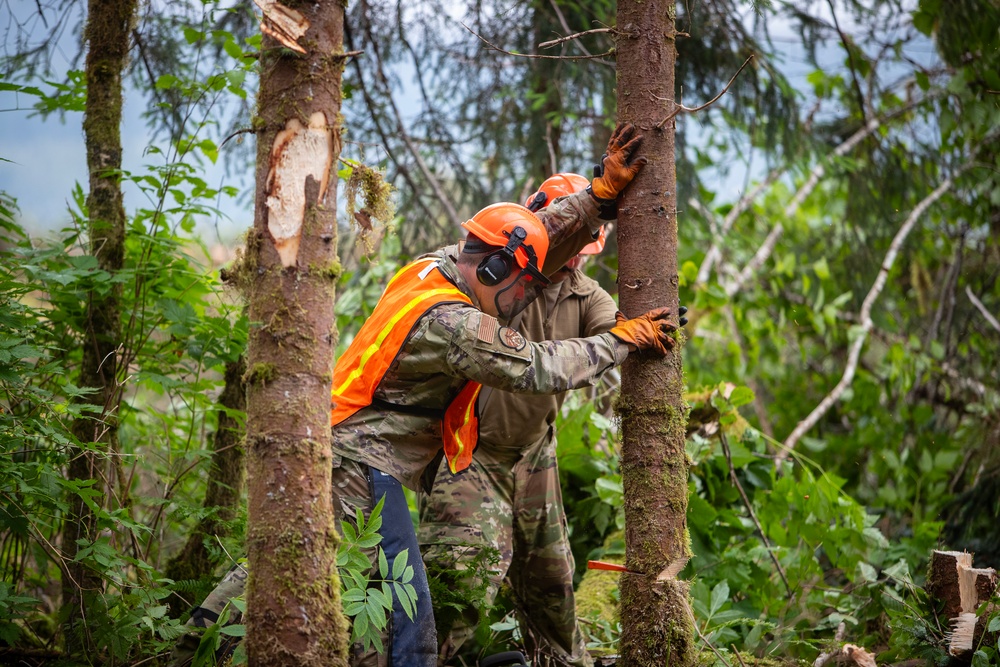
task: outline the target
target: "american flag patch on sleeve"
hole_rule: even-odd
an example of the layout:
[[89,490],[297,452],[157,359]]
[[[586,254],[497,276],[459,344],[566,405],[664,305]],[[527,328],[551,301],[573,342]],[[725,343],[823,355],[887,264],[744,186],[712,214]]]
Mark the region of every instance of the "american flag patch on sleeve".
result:
[[482,314],[477,337],[479,341],[489,344],[492,344],[495,340],[498,329],[498,320],[486,313]]

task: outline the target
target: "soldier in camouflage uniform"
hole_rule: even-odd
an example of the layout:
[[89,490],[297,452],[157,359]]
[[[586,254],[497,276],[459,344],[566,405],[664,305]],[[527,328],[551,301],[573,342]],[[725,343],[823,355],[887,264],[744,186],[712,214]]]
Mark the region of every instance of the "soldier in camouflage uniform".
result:
[[[589,667],[593,664],[577,622],[573,584],[574,562],[566,528],[556,456],[555,422],[566,393],[536,396],[484,389],[478,400],[479,442],[470,467],[454,476],[445,464],[440,466],[431,492],[420,496],[419,541],[428,572],[462,590],[483,590],[483,600],[474,600],[461,614],[449,609],[438,622],[441,665],[447,662],[474,632],[481,617],[493,603],[501,581],[509,581],[527,650],[534,666],[563,665]],[[617,306],[609,294],[579,270],[585,254],[596,254],[604,247],[602,235],[551,277],[554,283],[511,324],[529,341],[560,340],[603,333],[615,326]],[[538,193],[527,201],[542,204],[558,196],[585,189],[589,181],[578,174],[557,174],[543,183]],[[455,574],[471,562],[483,567],[478,555],[495,548],[498,562],[489,566],[488,582],[481,582],[482,572],[468,571],[465,577]]]
[[[563,341],[527,342],[517,331],[499,324],[498,318],[508,322],[537,296],[544,281],[540,274],[550,244],[559,250],[582,230],[591,240],[601,226],[597,216],[600,204],[615,199],[646,161],[635,155],[640,143],[631,127],[620,128],[612,135],[604,174],[585,192],[569,195],[542,213],[544,224],[524,207],[506,203],[486,208],[463,225],[471,232],[459,255],[443,250],[401,269],[335,369],[332,410],[335,494],[341,495],[341,482],[358,486],[359,494],[350,499],[362,507],[373,507],[379,497],[387,499],[382,514],[382,547],[390,563],[403,549],[407,549],[418,597],[417,619],[409,621],[396,600],[383,659],[394,665],[437,665],[437,647],[427,582],[401,486],[417,490],[423,475],[444,444],[447,459],[455,472],[469,465],[474,442],[453,440],[448,420],[451,409],[472,386],[470,409],[480,385],[509,392],[551,394],[594,384],[604,372],[622,363],[631,350],[654,350],[662,355],[673,342],[668,309],[658,309],[629,321],[623,318],[609,333]],[[387,345],[399,329],[365,331],[374,322],[392,322],[407,315],[409,306],[429,294],[421,281],[435,286],[434,293],[449,293],[419,315],[397,344]],[[466,420],[454,433],[470,434],[477,435],[475,420]],[[367,362],[386,363],[377,374]],[[338,503],[347,514],[346,499],[338,497]],[[355,665],[366,659],[356,654],[351,660]],[[507,271],[496,271],[498,259]],[[356,484],[360,473],[368,484]],[[367,381],[368,389],[355,389]],[[566,256],[575,255],[582,243]]]

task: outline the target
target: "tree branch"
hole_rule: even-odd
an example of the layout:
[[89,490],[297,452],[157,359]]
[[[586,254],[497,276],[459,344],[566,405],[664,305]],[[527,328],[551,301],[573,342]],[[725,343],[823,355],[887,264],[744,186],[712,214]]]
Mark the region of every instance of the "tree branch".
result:
[[847,37],[840,27],[833,0],[827,0],[831,13],[835,29],[847,54],[849,67],[855,92],[858,97],[860,111],[862,119],[867,121],[866,101],[858,79],[853,53],[847,40]]
[[[587,35],[613,32],[612,28],[599,28],[576,33],[550,41],[544,42],[538,44],[538,48],[548,48],[573,40],[579,39]],[[562,13],[554,2],[552,2],[553,7],[556,11],[559,19],[564,29],[569,33],[570,30]],[[577,46],[588,56],[593,56],[581,45]]]
[[973,165],[971,161],[957,170],[953,175],[943,181],[937,188],[921,201],[917,205],[897,232],[884,258],[878,275],[862,304],[859,317],[861,331],[854,340],[849,351],[848,360],[841,379],[831,392],[820,402],[808,416],[799,423],[785,441],[775,460],[776,466],[780,466],[797,443],[839,399],[853,381],[862,349],[866,339],[873,326],[871,315],[872,309],[885,286],[889,273],[904,242],[916,223],[926,210],[953,186],[956,178]]
[[[371,114],[372,122],[385,148],[387,156],[394,164],[397,170],[413,191],[416,203],[424,212],[428,220],[433,218],[432,212],[427,207],[419,195],[420,191],[410,172],[397,158],[393,152],[389,150],[388,138],[379,119],[375,102],[364,82],[365,78],[358,59],[352,59],[355,69],[366,106]],[[352,34],[349,27],[345,22],[345,38],[348,43],[353,43]]]
[[711,100],[695,108],[689,108],[675,102],[676,108],[655,126],[657,130],[680,113],[693,113],[704,109],[712,105],[725,94],[742,71],[750,62],[755,57],[752,53],[741,66],[722,90]]
[[[375,56],[376,76],[385,91],[385,96],[389,106],[395,118],[399,135],[416,162],[418,168],[431,187],[435,195],[454,225],[458,226],[462,221],[452,203],[445,193],[438,180],[430,171],[406,130],[404,122],[393,97],[391,88],[385,75],[381,58],[378,48],[372,48]],[[365,33],[370,42],[375,45],[374,39],[371,33],[371,23],[367,19],[366,11]],[[367,3],[364,6],[367,11]]]
[[981,301],[971,290],[967,285],[965,289],[966,294],[972,303],[980,312],[991,326],[1000,333],[1000,322],[989,312]]
[[773,562],[785,586],[789,599],[793,596],[793,592],[783,568],[767,538],[762,526],[754,511],[751,503],[736,475],[732,460],[731,453],[725,433],[720,426],[719,435],[729,469],[731,482],[737,489],[765,547]]
[[[539,48],[548,48],[570,40],[575,40],[587,35],[601,33],[615,32],[610,28],[599,28],[569,35],[565,37],[539,44]],[[564,15],[555,0],[550,0],[550,4],[564,30],[568,33],[572,32]],[[578,43],[576,45],[585,56],[592,57],[592,55],[582,44]],[[608,67],[615,68],[616,64],[602,60],[597,60],[597,62]]]
[[613,56],[617,51],[613,48],[606,52],[600,54],[587,56],[554,56],[538,54],[522,54],[508,51],[496,46],[487,40],[463,23],[459,23],[465,29],[484,43],[490,49],[510,56],[533,59],[570,60],[598,59]]

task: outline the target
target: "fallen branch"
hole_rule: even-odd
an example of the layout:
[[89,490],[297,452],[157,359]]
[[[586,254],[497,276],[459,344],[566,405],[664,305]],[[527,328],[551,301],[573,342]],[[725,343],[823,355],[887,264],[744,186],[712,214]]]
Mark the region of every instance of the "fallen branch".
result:
[[496,46],[474,31],[462,22],[460,25],[484,43],[490,49],[510,56],[534,59],[567,60],[596,59],[613,56],[617,50],[613,48],[601,54],[585,56],[556,56],[537,54],[524,54],[508,51]]
[[916,223],[926,210],[953,186],[956,178],[973,165],[971,161],[957,170],[953,175],[947,178],[915,207],[894,237],[884,258],[878,275],[862,304],[859,316],[861,332],[854,340],[849,351],[847,364],[841,379],[835,387],[806,418],[801,421],[784,442],[784,446],[775,459],[776,466],[780,466],[797,443],[839,399],[852,382],[855,375],[862,348],[873,325],[871,317],[872,308],[885,286],[889,273],[904,242]]
[[711,100],[697,107],[691,108],[675,103],[676,108],[655,126],[658,130],[666,123],[681,113],[693,113],[704,109],[712,105],[725,94],[742,71],[750,62],[755,57],[752,53],[741,66],[722,90]]
[[[813,667],[823,667],[839,651],[839,649],[835,651],[823,652],[816,658],[813,664]],[[843,639],[846,632],[846,625],[842,620],[839,624],[835,633],[834,642],[839,644]]]

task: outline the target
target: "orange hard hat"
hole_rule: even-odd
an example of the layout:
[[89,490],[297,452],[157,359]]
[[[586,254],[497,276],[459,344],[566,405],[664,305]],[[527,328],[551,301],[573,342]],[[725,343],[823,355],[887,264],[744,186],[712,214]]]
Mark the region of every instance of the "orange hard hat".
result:
[[603,251],[606,241],[607,232],[606,231],[606,226],[601,226],[597,239],[582,248],[578,254],[589,255],[594,255],[599,254]]
[[585,189],[590,183],[589,179],[579,174],[573,173],[558,173],[548,178],[542,183],[537,192],[528,197],[524,205],[532,210],[536,211],[550,204],[555,198],[579,192]]
[[549,245],[548,233],[544,225],[538,217],[526,207],[514,203],[502,202],[485,207],[462,225],[468,232],[488,245],[503,248],[511,244],[511,238],[515,229],[519,227],[525,232],[524,240],[513,249],[514,258],[518,265],[532,274],[537,273],[537,277],[545,278],[541,273]]

